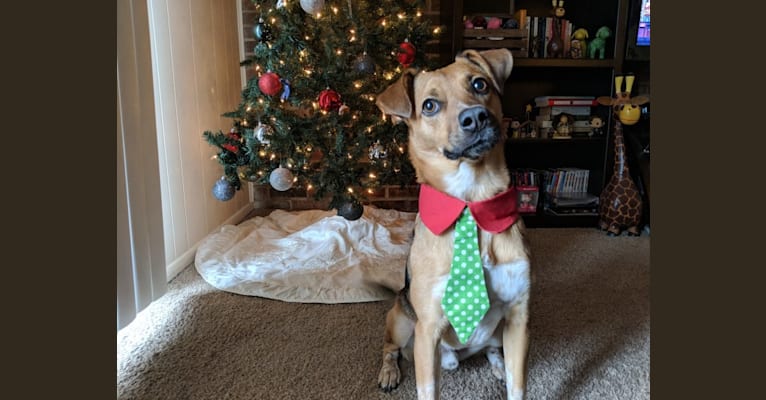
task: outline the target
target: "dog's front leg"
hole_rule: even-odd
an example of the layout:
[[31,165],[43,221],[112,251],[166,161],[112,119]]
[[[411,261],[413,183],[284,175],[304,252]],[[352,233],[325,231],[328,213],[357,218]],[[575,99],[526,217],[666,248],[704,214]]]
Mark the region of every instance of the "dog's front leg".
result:
[[528,345],[528,330],[527,326],[528,316],[528,304],[526,300],[512,308],[506,317],[505,326],[503,333],[503,346],[505,362],[507,397],[508,400],[523,400],[525,394]]
[[439,383],[441,371],[440,342],[440,329],[438,329],[438,323],[420,320],[416,324],[415,330],[414,351],[417,393],[419,400],[439,400]]
[[395,301],[394,306],[387,314],[384,342],[382,366],[378,378],[379,387],[388,393],[399,385],[401,376],[398,362],[402,348],[407,345],[414,331],[415,321],[409,318],[402,309],[402,303],[404,294],[400,293]]

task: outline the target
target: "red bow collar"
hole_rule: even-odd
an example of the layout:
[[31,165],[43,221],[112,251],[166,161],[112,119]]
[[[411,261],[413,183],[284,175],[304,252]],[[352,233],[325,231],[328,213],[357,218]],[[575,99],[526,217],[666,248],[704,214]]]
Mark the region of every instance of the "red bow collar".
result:
[[459,217],[464,208],[468,207],[477,224],[482,230],[494,233],[499,233],[507,229],[518,219],[517,204],[517,193],[514,187],[489,199],[475,202],[466,202],[441,192],[426,184],[421,184],[419,196],[419,212],[421,220],[434,234],[439,235],[451,226]]

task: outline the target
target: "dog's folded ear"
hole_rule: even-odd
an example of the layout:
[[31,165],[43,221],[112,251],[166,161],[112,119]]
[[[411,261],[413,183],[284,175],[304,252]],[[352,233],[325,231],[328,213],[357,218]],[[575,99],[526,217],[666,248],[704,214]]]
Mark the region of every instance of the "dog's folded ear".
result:
[[482,69],[492,78],[495,89],[502,95],[505,82],[510,75],[513,67],[513,57],[510,50],[503,48],[480,51],[469,49],[462,52],[456,56],[456,60],[462,57],[477,65]]
[[413,102],[414,95],[413,86],[414,76],[418,71],[411,68],[404,71],[401,77],[376,97],[376,104],[383,113],[392,116],[392,121],[396,123],[402,120],[411,118],[414,111]]

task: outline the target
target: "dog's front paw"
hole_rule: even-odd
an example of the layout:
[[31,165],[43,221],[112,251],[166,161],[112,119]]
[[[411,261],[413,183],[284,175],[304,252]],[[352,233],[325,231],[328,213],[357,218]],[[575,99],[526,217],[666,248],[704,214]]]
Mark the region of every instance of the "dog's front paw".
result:
[[524,400],[524,392],[522,389],[514,388],[509,392],[508,399],[511,400]]
[[401,374],[398,366],[395,360],[393,363],[384,363],[379,374],[378,381],[380,389],[386,392],[389,392],[394,389],[398,387],[400,380]]
[[492,375],[502,382],[505,380],[505,372],[504,359],[501,352],[498,348],[491,347],[486,350],[486,356],[489,362]]

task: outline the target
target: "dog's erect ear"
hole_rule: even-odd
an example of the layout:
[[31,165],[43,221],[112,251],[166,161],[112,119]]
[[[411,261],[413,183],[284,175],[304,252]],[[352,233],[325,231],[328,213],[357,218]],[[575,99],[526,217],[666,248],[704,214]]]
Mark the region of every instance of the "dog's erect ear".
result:
[[376,104],[383,113],[392,116],[392,121],[396,123],[402,120],[411,118],[414,111],[413,102],[414,93],[413,92],[413,85],[414,77],[417,72],[415,69],[407,69],[396,82],[391,85],[376,97]]
[[468,49],[457,55],[456,59],[462,56],[477,65],[490,75],[493,79],[493,84],[498,93],[503,94],[503,90],[505,82],[510,75],[513,67],[513,57],[510,50],[503,48],[483,51],[479,51]]

